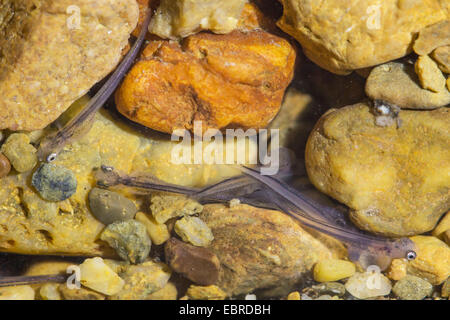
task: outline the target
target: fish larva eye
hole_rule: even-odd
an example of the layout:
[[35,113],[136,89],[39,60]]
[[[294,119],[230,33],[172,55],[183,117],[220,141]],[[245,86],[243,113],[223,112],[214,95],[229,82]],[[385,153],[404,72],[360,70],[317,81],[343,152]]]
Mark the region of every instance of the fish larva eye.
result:
[[409,260],[414,260],[417,256],[416,252],[414,251],[408,251],[406,255],[406,259]]
[[57,154],[55,153],[50,154],[47,158],[47,162],[50,163],[56,160],[57,156]]
[[110,166],[108,166],[102,165],[101,168],[104,172],[110,172],[114,171],[114,168]]

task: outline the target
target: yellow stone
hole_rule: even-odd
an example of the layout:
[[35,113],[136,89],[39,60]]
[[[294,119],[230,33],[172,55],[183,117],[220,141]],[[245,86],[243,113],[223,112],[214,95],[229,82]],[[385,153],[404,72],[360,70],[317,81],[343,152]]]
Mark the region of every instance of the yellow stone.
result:
[[319,282],[327,282],[340,280],[352,276],[356,271],[356,267],[352,262],[343,260],[335,259],[329,259],[323,260],[318,262],[314,267],[313,271],[314,279]]
[[439,67],[442,72],[446,73],[450,73],[450,45],[440,47],[434,50],[431,55],[433,59],[437,62]]
[[166,264],[159,262],[148,261],[138,265],[129,265],[120,276],[124,279],[125,283],[122,290],[110,298],[114,300],[142,300],[147,299],[148,295],[156,292],[164,288],[167,284],[172,272],[170,268]]
[[[31,131],[43,128],[52,122],[71,105],[71,103],[85,94],[98,82],[108,75],[117,65],[122,57],[122,51],[128,43],[129,38],[138,21],[139,9],[136,0],[8,0],[2,2],[1,11],[2,35],[0,39],[1,54],[0,71],[2,75],[0,82],[0,128]],[[29,2],[32,13],[28,14],[26,9],[20,8],[20,4]],[[20,24],[18,32],[10,34],[10,25]],[[21,22],[21,17],[32,17],[29,23]],[[19,9],[7,3],[19,4]],[[20,52],[11,56],[11,50]],[[11,6],[12,12],[3,11]],[[11,17],[12,23],[4,25]]]
[[150,209],[153,217],[157,223],[162,224],[172,218],[184,216],[188,216],[197,214],[203,210],[203,206],[196,201],[185,196],[181,195],[172,195],[152,195]]
[[169,282],[161,289],[147,296],[146,300],[176,300],[178,294],[176,286],[173,283]]
[[450,230],[450,211],[446,213],[446,214],[435,228],[432,233],[433,236],[440,238],[444,235],[443,234],[449,230]]
[[391,264],[388,270],[387,271],[387,276],[389,279],[397,281],[401,279],[407,275],[407,261],[404,259],[394,259]]
[[433,61],[430,57],[426,55],[427,56],[420,56],[417,60],[415,66],[415,71],[419,78],[422,88],[435,92],[440,92],[446,89],[446,80],[444,76],[435,61]]
[[30,276],[46,275],[59,274],[66,274],[67,268],[75,264],[73,263],[64,261],[52,260],[48,260],[50,261],[45,261],[34,263],[28,268],[25,274],[25,275]]
[[105,295],[101,294],[97,292],[87,288],[81,287],[78,289],[70,288],[65,284],[61,284],[58,288],[63,300],[105,300]]
[[192,285],[188,288],[187,293],[187,297],[188,295],[189,299],[196,300],[224,300],[226,297],[226,293],[218,287],[214,285],[206,286],[200,286]]
[[444,282],[450,275],[450,250],[449,246],[437,238],[429,236],[415,236],[410,238],[415,242],[417,250],[417,255],[416,259],[409,262],[407,268],[409,274],[417,276],[428,281],[434,285],[438,285]]
[[446,20],[441,22],[428,26],[420,31],[418,36],[414,43],[413,48],[415,52],[419,55],[425,55],[429,54],[436,48],[443,46],[450,45],[450,36],[449,38],[450,30],[450,20]]
[[39,297],[44,300],[62,300],[61,295],[58,289],[59,285],[54,283],[49,283],[42,285],[39,290]]
[[287,296],[287,300],[301,300],[301,297],[299,292],[297,291],[293,292],[292,292]]
[[330,0],[324,1],[282,0],[284,8],[284,14],[278,24],[282,30],[296,38],[300,43],[306,56],[323,68],[335,73],[345,74],[353,70],[376,65],[402,57],[411,52],[416,33],[425,27],[437,22],[447,19],[447,13],[441,5],[439,0],[422,1],[376,0]]
[[400,111],[401,127],[397,128],[396,121],[391,126],[381,127],[376,124],[376,117],[367,104],[361,103],[330,111],[322,116],[309,138],[306,150],[306,167],[310,180],[319,190],[350,207],[350,218],[361,229],[390,236],[408,236],[423,233],[432,230],[442,215],[449,211],[450,189],[450,133],[449,129],[450,111],[447,107],[429,111],[416,111],[404,110]]
[[153,244],[160,245],[167,241],[170,237],[170,234],[166,225],[164,224],[160,224],[151,216],[146,215],[142,212],[138,212],[135,217],[135,219],[145,225],[145,226]]
[[209,246],[214,239],[213,234],[208,226],[204,221],[197,217],[184,217],[177,221],[174,228],[175,232],[181,237],[183,241],[188,242],[195,246],[205,247]]
[[34,300],[35,298],[35,293],[31,286],[25,285],[24,286],[20,286],[8,287],[0,288],[0,300]]
[[99,257],[87,259],[80,265],[81,280],[81,284],[86,287],[106,295],[113,295],[121,291],[125,284],[124,280],[119,277],[113,270],[104,263],[103,259]]
[[8,158],[14,168],[19,172],[26,172],[32,170],[37,163],[37,156],[36,154],[37,150],[30,143],[30,139],[26,134],[20,133],[15,133],[10,135],[6,141],[1,147],[0,151]]

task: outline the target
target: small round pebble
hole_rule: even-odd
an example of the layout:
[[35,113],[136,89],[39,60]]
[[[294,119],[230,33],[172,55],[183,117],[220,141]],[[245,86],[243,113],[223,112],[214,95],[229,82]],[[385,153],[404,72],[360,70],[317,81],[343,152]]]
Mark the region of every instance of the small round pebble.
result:
[[89,194],[89,203],[91,211],[97,220],[106,225],[108,225],[117,221],[122,221],[130,219],[133,219],[137,212],[137,209],[133,201],[117,193],[108,190],[97,188],[93,188]]
[[343,260],[335,259],[326,259],[318,262],[314,267],[313,273],[314,279],[318,282],[324,282],[337,281],[351,276],[355,273],[356,267],[352,262]]
[[29,171],[33,169],[37,163],[37,157],[36,153],[37,151],[30,143],[30,139],[26,134],[20,133],[16,133],[10,135],[2,146],[0,151],[7,157],[11,164],[14,169],[20,173]]
[[8,159],[4,155],[0,153],[0,178],[6,177],[8,175],[11,170],[11,165]]
[[287,300],[301,300],[301,297],[299,292],[297,291],[293,292],[292,292],[287,296]]
[[433,286],[427,281],[415,276],[407,275],[396,283],[393,288],[393,293],[399,298],[403,300],[421,300],[426,297],[431,295],[433,288]]
[[209,246],[214,239],[214,237],[211,230],[208,226],[204,221],[197,217],[185,217],[175,222],[175,232],[181,237],[183,241],[190,243],[195,246],[205,247]]
[[143,263],[148,256],[151,248],[151,241],[147,233],[146,227],[141,223],[131,219],[132,220],[119,221],[112,223],[105,228],[100,237],[104,241],[108,243],[113,248],[121,258],[133,264]]
[[76,192],[77,186],[77,181],[75,176],[72,171],[66,168],[52,164],[42,164],[32,176],[32,184],[39,193],[43,199],[55,202],[63,201],[71,197]]
[[367,272],[363,273],[356,273],[351,277],[348,280],[345,285],[346,290],[354,297],[360,299],[364,299],[376,297],[383,296],[390,294],[392,287],[390,280],[381,273],[373,272]]

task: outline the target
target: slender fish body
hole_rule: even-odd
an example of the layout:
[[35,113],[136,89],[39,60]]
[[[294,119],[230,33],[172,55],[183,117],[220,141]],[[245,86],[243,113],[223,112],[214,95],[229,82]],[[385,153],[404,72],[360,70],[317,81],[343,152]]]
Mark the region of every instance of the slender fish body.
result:
[[345,243],[348,249],[350,259],[361,264],[365,268],[371,265],[377,265],[383,270],[389,266],[391,259],[396,258],[414,259],[416,255],[414,243],[408,237],[394,240],[372,235],[358,229],[347,220],[341,206],[336,206],[324,195],[314,189],[305,187],[301,190],[296,190],[280,179],[289,175],[284,171],[283,175],[275,177],[261,175],[255,168],[240,167],[245,175],[233,177],[203,189],[179,186],[165,183],[149,175],[136,176],[120,174],[112,168],[103,166],[97,174],[97,185],[104,187],[110,187],[119,185],[149,190],[183,194],[202,202],[222,202],[237,198],[246,203],[270,209],[278,209],[292,216],[306,226],[312,228],[336,238]]
[[[350,228],[347,226],[342,227],[324,215],[324,206],[310,197],[308,197],[294,189],[285,183],[273,177],[261,175],[257,170],[246,167],[241,167],[242,172],[263,184],[268,190],[267,194],[272,202],[278,206],[281,210],[297,219],[305,225],[332,236],[340,240],[346,244],[349,252],[349,257],[354,261],[359,263],[366,268],[370,265],[377,265],[382,270],[388,267],[392,258],[405,258],[410,260],[415,259],[416,255],[414,242],[407,238],[403,238],[395,240],[370,235],[355,228]],[[328,211],[333,210],[328,207]]]

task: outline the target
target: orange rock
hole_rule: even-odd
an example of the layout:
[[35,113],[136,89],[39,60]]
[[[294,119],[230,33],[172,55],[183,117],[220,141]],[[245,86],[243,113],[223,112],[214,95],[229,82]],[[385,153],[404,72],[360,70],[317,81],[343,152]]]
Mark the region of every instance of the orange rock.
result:
[[261,30],[248,32],[235,31],[226,35],[218,35],[206,33],[197,34],[184,39],[181,43],[168,41],[152,41],[144,51],[140,61],[135,64],[116,94],[116,102],[118,110],[129,119],[159,131],[170,133],[179,128],[192,129],[194,120],[203,120],[203,129],[228,127],[259,128],[264,127],[272,120],[279,110],[285,90],[293,76],[296,52],[293,46],[286,40]]

